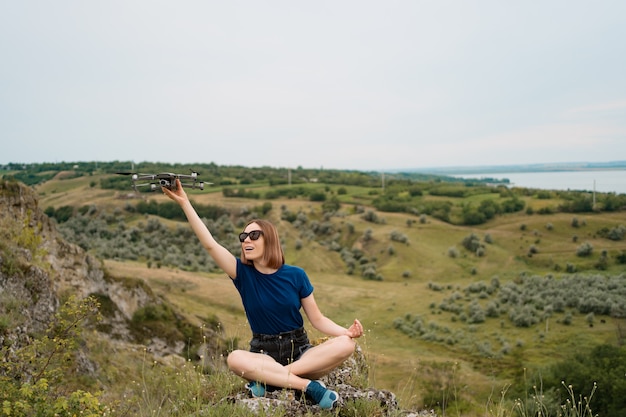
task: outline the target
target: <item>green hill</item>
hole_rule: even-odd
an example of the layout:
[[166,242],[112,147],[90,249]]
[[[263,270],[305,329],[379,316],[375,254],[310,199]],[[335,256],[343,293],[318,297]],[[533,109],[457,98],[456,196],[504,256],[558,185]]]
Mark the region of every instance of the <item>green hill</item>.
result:
[[[321,311],[342,325],[359,317],[367,330],[360,343],[371,365],[370,384],[396,393],[405,408],[454,407],[469,414],[485,408],[495,393],[509,386],[510,397],[520,396],[556,363],[572,361],[576,354],[590,352],[598,345],[620,346],[626,338],[626,321],[624,196],[599,195],[595,207],[584,193],[514,189],[432,176],[407,175],[387,176],[384,187],[375,173],[271,169],[211,166],[196,168],[214,185],[205,191],[188,191],[196,208],[206,214],[206,221],[219,240],[237,253],[236,234],[245,220],[256,216],[267,217],[278,225],[288,262],[305,268],[311,279]],[[119,164],[99,164],[99,169],[68,167],[8,171],[4,174],[30,179],[47,214],[57,219],[62,234],[104,260],[111,275],[143,278],[157,293],[179,307],[191,320],[216,316],[228,336],[245,348],[250,334],[233,284],[213,266],[168,199],[160,193],[133,194],[128,178],[113,175]],[[163,169],[181,171],[189,167],[170,166]]]

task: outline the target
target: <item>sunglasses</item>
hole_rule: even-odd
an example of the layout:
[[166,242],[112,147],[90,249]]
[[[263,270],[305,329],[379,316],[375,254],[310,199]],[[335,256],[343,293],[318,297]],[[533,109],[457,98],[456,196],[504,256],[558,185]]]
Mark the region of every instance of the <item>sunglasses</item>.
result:
[[239,241],[243,243],[247,237],[250,237],[250,240],[255,241],[259,239],[262,235],[263,234],[262,230],[254,230],[250,232],[243,232],[239,234]]

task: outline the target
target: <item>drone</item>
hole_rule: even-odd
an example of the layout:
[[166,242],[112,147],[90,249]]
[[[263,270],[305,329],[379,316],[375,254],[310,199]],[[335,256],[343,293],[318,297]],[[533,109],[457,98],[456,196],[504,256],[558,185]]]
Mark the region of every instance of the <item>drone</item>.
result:
[[180,180],[182,185],[188,188],[204,190],[205,183],[201,181],[198,181],[198,172],[193,171],[189,174],[162,173],[156,174],[146,174],[127,172],[118,172],[119,175],[131,175],[132,186],[135,191],[138,191],[138,187],[150,186],[150,191],[154,191],[163,187],[172,190],[176,190],[176,179]]

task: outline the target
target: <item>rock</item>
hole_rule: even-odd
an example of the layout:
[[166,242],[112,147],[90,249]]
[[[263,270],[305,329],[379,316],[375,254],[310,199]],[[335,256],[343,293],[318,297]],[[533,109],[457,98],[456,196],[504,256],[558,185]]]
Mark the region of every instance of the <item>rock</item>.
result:
[[[95,295],[101,302],[101,313],[103,317],[97,328],[111,339],[145,345],[156,358],[176,354],[185,356],[185,340],[164,340],[161,335],[147,329],[139,337],[131,326],[133,314],[145,306],[166,304],[166,301],[154,294],[149,286],[139,279],[131,278],[115,278],[108,275],[101,261],[78,246],[63,240],[56,228],[56,223],[45,215],[33,190],[22,183],[0,180],[0,232],[0,239],[6,239],[10,245],[0,245],[0,314],[14,314],[13,310],[19,309],[20,313],[5,331],[0,332],[0,346],[11,346],[13,350],[31,343],[31,334],[40,334],[46,329],[61,305],[61,300],[71,294],[80,299]],[[222,336],[212,329],[204,329],[211,332],[213,339],[219,340]],[[218,356],[221,352],[215,349],[210,356]],[[93,366],[85,363],[81,366],[88,370]],[[21,333],[18,329],[28,329]]]
[[[320,379],[327,387],[336,391],[340,397],[335,405],[335,409],[340,409],[358,400],[366,400],[370,402],[375,402],[384,415],[397,415],[398,407],[396,396],[392,392],[369,387],[365,388],[353,385],[357,381],[366,381],[368,368],[362,349],[358,345],[354,354],[343,364],[324,377]],[[321,413],[321,408],[297,390],[283,389],[267,392],[264,398],[251,398],[246,390],[226,399],[226,400],[246,407],[255,414],[263,414],[270,410],[278,408],[283,409],[288,416],[307,416]]]

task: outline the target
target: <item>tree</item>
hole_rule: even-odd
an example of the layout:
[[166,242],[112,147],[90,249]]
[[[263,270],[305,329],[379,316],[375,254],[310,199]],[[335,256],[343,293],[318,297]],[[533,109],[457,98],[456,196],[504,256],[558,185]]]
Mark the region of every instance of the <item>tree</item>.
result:
[[[594,415],[607,416],[615,416],[626,415],[626,380],[624,376],[626,372],[626,348],[605,344],[597,346],[590,351],[578,353],[550,367],[544,378],[544,386],[553,387],[560,387],[563,380],[578,392],[585,396],[593,391],[595,383],[598,387],[590,401],[590,406],[593,411]],[[565,396],[561,400],[561,404],[569,397]]]

